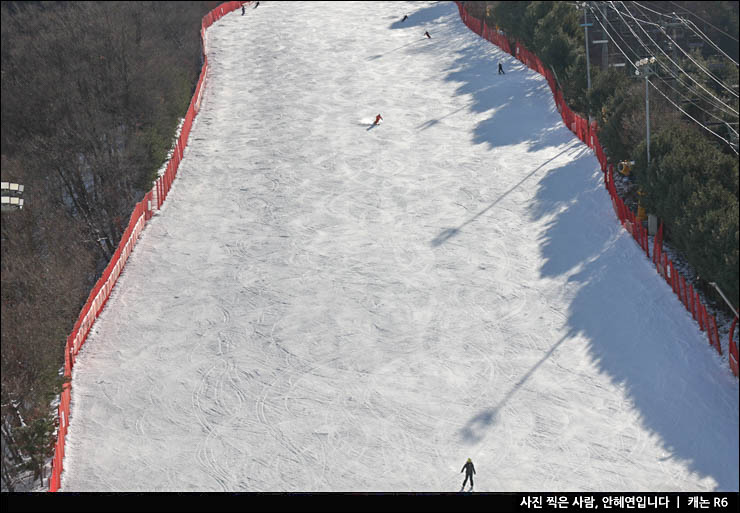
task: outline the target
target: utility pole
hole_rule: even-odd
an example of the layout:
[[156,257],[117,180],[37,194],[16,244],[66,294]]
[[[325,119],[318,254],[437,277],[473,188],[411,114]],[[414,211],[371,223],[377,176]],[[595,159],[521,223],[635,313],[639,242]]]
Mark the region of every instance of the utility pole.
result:
[[587,6],[587,2],[583,2],[584,16],[584,23],[580,26],[583,26],[585,31],[585,41],[587,73],[587,91],[590,91],[591,87],[590,68],[589,48],[588,27],[593,25],[587,21],[587,13],[588,11]]
[[645,91],[646,113],[646,138],[647,160],[647,166],[650,167],[650,126],[649,103],[649,84],[648,75],[646,72],[645,77]]
[[[591,86],[590,67],[589,46],[588,27],[593,25],[587,21],[588,6],[588,2],[584,2],[580,5],[584,10],[584,23],[580,26],[583,26],[585,31],[585,43],[586,57],[587,79],[587,93],[590,92]],[[592,117],[590,113],[590,102],[588,102],[588,111],[589,125],[592,121]]]
[[606,7],[603,5],[600,6],[604,9],[600,11],[604,22],[602,25],[604,38],[605,36],[606,43],[603,43],[608,46],[603,47],[602,56],[602,64],[604,71],[608,70],[608,56],[609,52],[608,41],[608,35],[606,27],[607,18],[607,14]]
[[649,76],[655,73],[650,65],[654,64],[656,60],[655,57],[641,59],[635,63],[636,68],[635,72],[635,76],[644,75],[645,79],[645,91],[646,113],[646,133],[647,155],[647,165],[650,166],[650,128],[649,105]]
[[[591,44],[605,45],[601,47],[601,70],[604,71],[608,70],[608,43],[609,43],[607,30],[606,29],[605,23],[600,23],[602,35],[605,39],[591,41]],[[597,12],[602,16],[602,20],[606,21],[606,14],[602,11],[600,6],[596,5]],[[597,19],[598,22],[598,16]]]

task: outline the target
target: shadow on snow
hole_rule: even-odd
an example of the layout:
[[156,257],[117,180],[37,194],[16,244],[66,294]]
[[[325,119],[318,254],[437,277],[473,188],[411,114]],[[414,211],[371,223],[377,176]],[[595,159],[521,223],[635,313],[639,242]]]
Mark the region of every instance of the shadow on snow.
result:
[[[444,2],[437,2],[432,5],[414,12],[399,12],[398,20],[389,25],[391,29],[402,29],[416,27],[422,27],[425,31],[431,25],[449,15],[449,6]],[[405,21],[401,21],[404,15],[409,15]]]
[[[570,338],[578,335],[588,340],[590,354],[602,372],[623,389],[640,413],[642,424],[660,437],[664,448],[672,457],[685,461],[692,472],[715,478],[719,490],[738,490],[738,456],[737,417],[737,394],[733,395],[732,378],[708,348],[702,361],[683,357],[696,342],[694,321],[680,307],[629,235],[617,223],[595,158],[586,146],[576,142],[578,149],[568,165],[543,171],[530,215],[536,220],[555,213],[540,241],[543,262],[540,273],[543,278],[569,275],[568,280],[580,286],[568,310],[566,335],[552,345],[537,363],[508,390],[497,405],[485,408],[468,420],[460,432],[463,443],[476,444],[496,422],[498,413],[542,365]],[[417,126],[419,130],[433,129],[440,121],[466,108],[473,112],[491,114],[473,130],[473,141],[491,148],[525,143],[529,151],[567,144],[575,137],[563,126],[552,99],[547,114],[542,116],[542,95],[551,96],[547,82],[515,59],[482,39],[457,50],[459,56],[445,79],[459,84],[456,93],[473,96],[471,104]],[[391,24],[394,29],[439,22],[438,26],[429,28],[432,37],[444,38],[452,45],[470,35],[453,6],[436,4],[409,14],[408,20]],[[439,247],[493,207],[558,156],[540,164],[491,204],[456,227],[444,229],[430,244]],[[433,45],[409,47],[408,52],[437,52]],[[506,75],[497,75],[498,61],[503,64]],[[637,309],[645,313],[637,319],[630,315]],[[575,149],[571,143],[561,154]],[[635,290],[635,283],[643,284],[641,290]]]

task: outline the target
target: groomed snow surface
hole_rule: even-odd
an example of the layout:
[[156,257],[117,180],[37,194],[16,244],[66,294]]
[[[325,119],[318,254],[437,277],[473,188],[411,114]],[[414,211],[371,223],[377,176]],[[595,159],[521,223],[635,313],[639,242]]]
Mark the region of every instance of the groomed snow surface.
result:
[[[160,213],[150,222],[74,368],[71,419],[62,483],[62,491],[459,491],[465,459],[474,459],[476,491],[738,491],[738,387],[736,379],[615,217],[595,155],[563,126],[545,80],[464,27],[452,2],[262,2],[259,8],[227,15],[208,30],[209,75],[203,103],[173,189]],[[369,128],[378,112],[385,122]]]

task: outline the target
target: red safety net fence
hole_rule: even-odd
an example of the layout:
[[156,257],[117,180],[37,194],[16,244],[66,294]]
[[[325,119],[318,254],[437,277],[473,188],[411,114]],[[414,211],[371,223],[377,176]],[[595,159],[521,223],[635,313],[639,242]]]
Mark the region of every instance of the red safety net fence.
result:
[[74,327],[66,342],[64,375],[65,381],[58,410],[58,428],[49,487],[50,493],[59,490],[63,464],[65,439],[69,426],[69,417],[71,394],[71,373],[77,356],[93,324],[105,305],[115,284],[147,221],[152,217],[154,209],[160,209],[168,194],[177,174],[195,117],[199,111],[204,90],[208,64],[206,52],[206,30],[223,16],[251,2],[231,1],[220,5],[203,17],[201,31],[203,66],[180,133],[165,171],[156,181],[154,186],[135,207],[118,247],[111,260],[90,293]]
[[[611,198],[615,213],[620,222],[650,259],[648,232],[644,225],[625,204],[616,191],[613,179],[614,166],[608,163],[606,155],[598,140],[596,122],[590,123],[572,111],[565,102],[553,73],[542,63],[540,59],[517,41],[510,41],[503,32],[495,28],[488,27],[485,22],[470,16],[462,2],[456,2],[461,18],[465,25],[474,32],[516,58],[533,70],[544,76],[550,87],[558,110],[565,125],[582,141],[594,151],[604,174],[604,182]],[[663,226],[662,221],[653,241],[653,254],[652,259],[657,271],[671,287],[680,300],[698,323],[701,330],[706,331],[709,343],[721,355],[722,351],[715,318],[709,315],[699,295],[676,269],[673,263],[663,251]],[[736,316],[729,333],[729,364],[734,375],[738,377],[738,347],[734,340],[734,333],[738,320]]]

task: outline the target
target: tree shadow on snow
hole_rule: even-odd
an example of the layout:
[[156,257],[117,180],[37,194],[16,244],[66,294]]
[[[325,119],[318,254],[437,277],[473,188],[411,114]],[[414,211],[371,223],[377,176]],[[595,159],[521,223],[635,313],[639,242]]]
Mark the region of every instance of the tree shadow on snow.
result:
[[418,39],[410,42],[388,51],[382,54],[379,54],[368,57],[366,60],[376,60],[384,57],[392,53],[412,45],[418,44],[424,41],[426,38],[421,37]]
[[702,476],[712,476],[719,490],[738,490],[737,394],[726,366],[712,352],[694,321],[654,269],[650,260],[617,221],[595,159],[586,159],[566,169],[557,170],[541,180],[532,213],[535,219],[560,211],[549,223],[540,245],[544,262],[540,271],[543,277],[569,276],[568,280],[580,286],[569,308],[567,320],[569,331],[589,340],[589,353],[601,371],[622,387],[640,413],[642,425],[660,437],[668,458],[684,461],[691,470]]
[[500,411],[537,369],[542,367],[564,341],[577,336],[588,340],[589,355],[601,372],[620,388],[640,414],[640,423],[659,437],[667,458],[682,461],[692,471],[703,477],[709,476],[717,482],[717,490],[737,490],[738,472],[737,401],[736,383],[723,362],[712,353],[704,336],[631,237],[617,222],[596,161],[587,154],[568,165],[552,170],[542,179],[530,214],[534,220],[557,213],[547,225],[540,242],[543,263],[539,272],[544,279],[566,275],[578,289],[567,311],[568,334],[553,346],[506,394],[497,405],[484,409],[469,419],[459,433],[465,443],[479,443],[496,421]]
[[470,107],[470,105],[466,105],[444,115],[439,118],[435,118],[421,124],[415,127],[420,130],[425,130],[434,126],[443,120],[452,116]]
[[[589,343],[589,353],[600,369],[626,394],[640,414],[641,423],[657,435],[670,458],[683,461],[692,472],[715,479],[718,490],[738,490],[737,391],[726,366],[707,346],[698,359],[692,356],[697,343],[706,346],[706,339],[632,239],[617,222],[595,156],[584,144],[576,143],[581,149],[569,164],[546,171],[530,211],[534,220],[552,216],[539,243],[543,263],[540,272],[542,278],[566,276],[578,288],[567,312],[567,335],[559,341],[510,389],[498,404],[481,410],[467,422],[460,432],[463,442],[476,444],[496,422],[499,412],[533,374],[550,360],[555,350],[572,337],[584,337]],[[480,38],[469,39],[470,31],[460,22],[456,7],[436,4],[411,13],[405,23],[395,22],[391,28],[403,28],[410,20],[439,23],[429,29],[433,38],[445,40],[460,56],[449,66],[446,79],[457,84],[456,94],[471,96],[470,111],[489,114],[473,131],[474,142],[494,147],[523,144],[532,152],[552,146],[566,146],[572,152],[574,135],[562,124],[546,80],[509,55]],[[496,206],[505,197],[547,165],[549,161],[539,165],[488,206],[456,227],[444,229],[430,244],[437,247],[460,233],[464,228]],[[409,53],[438,52],[434,45],[420,45],[408,49]],[[431,129],[452,112],[418,125],[419,130]],[[502,62],[506,75],[497,75],[497,64]]]
[[444,243],[461,232],[463,228],[476,220],[493,208],[501,201],[540,171],[546,174],[546,167],[549,163],[567,153],[571,153],[576,159],[578,154],[582,155],[586,152],[583,147],[578,148],[568,147],[538,166],[525,176],[516,184],[502,194],[486,207],[456,227],[444,229],[430,244],[433,247],[437,247]]
[[[449,15],[449,7],[443,2],[435,2],[434,4],[414,12],[400,12],[398,19],[390,25],[390,29],[401,29],[432,25],[436,22]],[[409,15],[405,21],[401,21],[404,15]]]
[[547,361],[559,346],[569,338],[566,335],[553,345],[543,357],[522,377],[517,382],[506,394],[496,406],[492,407],[486,408],[469,420],[461,430],[460,433],[464,441],[468,443],[473,444],[480,442],[485,436],[487,429],[496,422],[499,411],[506,406],[510,399],[515,395],[542,364]]
[[[458,84],[455,95],[469,95],[473,98],[468,107],[474,113],[490,113],[489,117],[477,125],[473,133],[473,139],[475,144],[486,144],[491,148],[519,144],[528,144],[528,150],[534,152],[550,146],[557,146],[575,137],[567,130],[563,130],[562,120],[557,110],[548,85],[544,78],[529,69],[516,59],[481,38],[476,39],[474,44],[461,43],[464,31],[470,32],[462,23],[454,6],[435,4],[410,14],[405,23],[412,19],[420,19],[435,25],[428,27],[433,41],[440,40],[453,47],[457,44],[457,58],[448,68],[445,80]],[[406,49],[409,54],[440,51],[433,45],[419,45]],[[434,118],[421,125],[423,129],[433,127],[441,118]],[[498,75],[498,62],[504,67],[505,74]],[[543,103],[546,104],[547,117],[542,118]],[[471,41],[466,37],[463,41]]]

